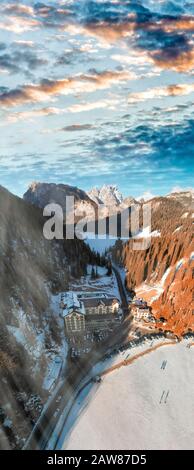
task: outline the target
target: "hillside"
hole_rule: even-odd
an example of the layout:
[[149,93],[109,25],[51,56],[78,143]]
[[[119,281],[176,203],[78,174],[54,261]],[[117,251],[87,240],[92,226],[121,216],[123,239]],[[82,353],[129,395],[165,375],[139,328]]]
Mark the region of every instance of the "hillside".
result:
[[118,262],[122,259],[127,270],[127,285],[129,289],[135,289],[138,296],[146,299],[152,306],[154,315],[158,318],[163,316],[167,321],[164,327],[159,321],[158,326],[163,329],[168,330],[172,330],[179,335],[188,331],[188,329],[194,329],[194,325],[192,313],[192,296],[194,285],[193,271],[194,265],[193,254],[194,250],[193,229],[193,194],[178,194],[177,197],[156,198],[151,201],[152,207],[152,224],[151,231],[156,233],[157,236],[152,237],[150,247],[146,250],[134,250],[135,244],[135,240],[131,240],[125,244],[118,243],[114,252],[114,257]]
[[49,393],[44,385],[47,375],[49,366],[54,362],[57,355],[61,355],[63,361],[66,355],[66,344],[63,325],[55,305],[55,295],[58,291],[67,288],[69,279],[73,276],[78,277],[82,274],[90,253],[88,248],[80,240],[53,242],[45,240],[42,233],[43,219],[41,210],[12,195],[0,186],[0,211],[1,215],[0,226],[0,440],[2,449],[21,447],[33,424],[40,413],[42,406]]

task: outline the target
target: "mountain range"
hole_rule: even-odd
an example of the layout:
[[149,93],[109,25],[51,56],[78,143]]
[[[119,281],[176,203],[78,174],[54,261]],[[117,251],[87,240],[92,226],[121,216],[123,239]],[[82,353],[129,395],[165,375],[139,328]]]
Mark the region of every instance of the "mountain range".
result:
[[51,203],[55,203],[60,205],[66,214],[66,205],[65,198],[68,196],[74,196],[76,209],[86,211],[89,216],[90,214],[90,208],[96,209],[97,207],[101,209],[101,216],[106,215],[106,208],[101,207],[104,204],[111,213],[116,211],[125,209],[135,203],[139,203],[132,197],[124,198],[116,185],[104,185],[100,188],[92,188],[90,191],[86,192],[79,188],[63,184],[48,183],[32,182],[23,197],[25,201],[42,208]]
[[132,197],[123,198],[123,197],[116,185],[104,185],[100,188],[94,188],[87,192],[83,191],[82,189],[64,184],[32,182],[23,197],[25,201],[41,208],[45,207],[48,204],[53,203],[58,204],[62,207],[67,223],[71,223],[71,213],[66,206],[66,196],[74,196],[76,220],[79,220],[83,213],[87,216],[88,220],[93,220],[97,217],[101,219],[105,218],[109,215],[111,216],[128,208],[135,204],[140,204]]
[[[124,197],[116,185],[112,185],[104,184],[101,188],[96,187],[92,188],[87,192],[81,189],[65,184],[61,184],[38,182],[32,182],[23,196],[24,200],[39,207],[43,208],[46,204],[53,203],[60,204],[65,212],[65,196],[74,196],[76,207],[80,206],[81,204],[86,207],[90,204],[94,207],[103,205],[116,210],[121,210],[134,204],[141,204],[149,201],[161,199],[156,196],[144,199],[143,197],[136,199],[132,196]],[[177,191],[163,196],[169,199],[174,199],[186,205],[191,204],[194,199],[194,190],[185,191]]]

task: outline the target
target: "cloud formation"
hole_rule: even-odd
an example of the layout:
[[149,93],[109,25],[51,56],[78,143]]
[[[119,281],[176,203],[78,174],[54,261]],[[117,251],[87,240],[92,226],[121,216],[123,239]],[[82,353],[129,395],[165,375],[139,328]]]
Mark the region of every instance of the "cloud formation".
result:
[[91,184],[114,181],[139,194],[148,191],[157,192],[159,184],[168,185],[169,190],[175,185],[190,186],[194,161],[193,131],[194,53],[194,2],[181,0],[168,0],[157,2],[150,0],[66,0],[62,1],[2,0],[0,4],[0,60],[1,82],[0,93],[1,131],[1,172],[4,176],[4,184],[12,179],[12,187],[16,180],[17,167],[24,186],[25,180],[38,175],[43,179],[60,181],[68,175],[71,181],[87,186],[88,177]]
[[152,99],[160,99],[166,97],[172,97],[188,95],[194,92],[194,82],[193,84],[189,84],[171,85],[165,87],[161,87],[151,88],[141,92],[137,93],[131,93],[128,98],[128,103],[131,104]]
[[45,79],[36,85],[31,84],[15,89],[3,91],[0,95],[0,105],[7,107],[22,105],[22,104],[36,102],[47,101],[49,97],[60,95],[66,95],[79,92],[86,93],[90,93],[98,90],[102,90],[108,88],[121,82],[125,82],[133,78],[133,76],[130,72],[124,71],[108,71],[100,72],[92,71],[91,73],[78,75],[60,80],[53,80]]
[[38,69],[42,66],[47,64],[47,60],[44,58],[38,57],[38,54],[34,51],[29,50],[29,45],[24,44],[20,44],[20,50],[18,47],[11,51],[4,51],[0,55],[0,70],[6,70],[11,73],[21,73],[27,76],[29,76],[34,70]]
[[8,114],[6,120],[9,123],[15,123],[21,120],[33,121],[34,120],[38,117],[42,117],[60,115],[63,111],[62,109],[54,107],[44,107],[46,108],[34,109],[33,109],[29,111],[16,112]]

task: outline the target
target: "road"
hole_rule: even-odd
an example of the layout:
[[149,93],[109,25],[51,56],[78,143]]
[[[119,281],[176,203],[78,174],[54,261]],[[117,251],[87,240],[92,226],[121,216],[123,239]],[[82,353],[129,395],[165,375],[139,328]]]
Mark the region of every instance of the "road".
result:
[[122,303],[122,307],[123,311],[125,317],[128,316],[129,312],[128,302],[125,289],[122,281],[121,276],[118,269],[117,269],[115,265],[112,265],[113,272],[114,272],[116,277],[119,291]]
[[92,368],[106,357],[107,353],[110,353],[115,347],[119,347],[127,338],[130,330],[131,320],[128,309],[128,305],[125,291],[119,271],[118,271],[115,266],[113,268],[117,281],[122,303],[122,307],[124,315],[124,321],[111,333],[109,338],[101,342],[94,345],[89,355],[74,362],[69,357],[67,360],[67,365],[64,378],[60,385],[57,388],[49,402],[43,411],[30,436],[24,448],[27,449],[34,450],[45,449],[48,445],[49,440],[55,429],[60,417],[68,405],[72,401],[72,397],[76,398],[76,394],[80,392],[80,385],[85,378],[85,383],[81,388],[92,380]]

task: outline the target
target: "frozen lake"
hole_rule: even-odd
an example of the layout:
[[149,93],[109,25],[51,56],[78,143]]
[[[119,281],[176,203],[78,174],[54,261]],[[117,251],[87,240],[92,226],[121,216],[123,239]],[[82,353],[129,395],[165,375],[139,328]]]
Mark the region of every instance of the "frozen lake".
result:
[[163,347],[145,356],[141,357],[135,362],[130,365],[121,368],[104,377],[103,382],[99,385],[86,407],[86,403],[69,436],[63,448],[68,450],[79,449],[111,449],[192,449],[194,441],[194,426],[193,422],[194,410],[194,377],[193,373],[194,365],[194,347],[188,348],[188,340],[172,345]]

